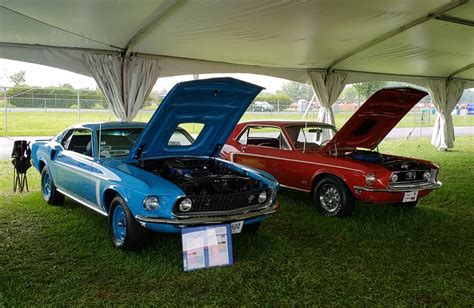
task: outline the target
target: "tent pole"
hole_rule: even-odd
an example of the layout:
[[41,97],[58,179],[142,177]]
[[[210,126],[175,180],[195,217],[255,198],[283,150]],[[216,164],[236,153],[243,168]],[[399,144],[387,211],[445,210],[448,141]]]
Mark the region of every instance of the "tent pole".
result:
[[125,48],[125,59],[129,56],[133,47],[149,32],[159,23],[159,21],[175,8],[178,4],[182,3],[182,0],[173,0],[168,2],[164,8],[160,10],[156,16],[149,22],[143,27],[130,39]]
[[116,50],[99,49],[89,48],[74,47],[62,46],[44,45],[40,44],[29,44],[19,43],[1,42],[0,40],[0,46],[11,47],[29,48],[36,49],[48,49],[65,51],[67,50],[85,52],[104,54],[118,54],[123,49],[116,48]]
[[7,7],[3,5],[0,5],[0,8],[10,11],[10,12],[28,19],[37,23],[39,23],[48,27],[53,28],[62,32],[88,40],[108,47],[111,48],[119,49],[121,48],[107,43],[102,42],[87,36],[77,33],[71,31],[51,24],[45,22],[41,20],[25,14],[11,8]]
[[469,0],[454,0],[438,8],[424,16],[413,21],[388,32],[356,48],[344,55],[338,58],[330,64],[327,70],[329,72],[333,70],[337,65],[351,57],[379,43],[399,34],[408,30],[411,28],[430,20],[436,18],[449,11],[464,4],[469,2]]
[[459,74],[463,72],[471,69],[474,68],[474,63],[471,64],[466,66],[454,72],[448,76],[448,79],[450,79],[454,78],[454,76]]
[[461,25],[472,26],[470,27],[474,26],[474,21],[466,19],[460,18],[454,16],[446,15],[441,15],[437,17],[436,18],[436,19],[444,21],[459,24]]

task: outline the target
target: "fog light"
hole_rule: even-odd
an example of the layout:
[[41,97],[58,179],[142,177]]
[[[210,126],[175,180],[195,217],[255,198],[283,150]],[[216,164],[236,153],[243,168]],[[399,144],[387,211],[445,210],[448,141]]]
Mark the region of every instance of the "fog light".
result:
[[390,178],[390,181],[393,182],[397,182],[398,180],[398,175],[396,174],[392,174]]
[[374,174],[372,173],[370,173],[366,175],[365,180],[367,185],[371,185],[375,182],[376,178]]
[[155,196],[148,196],[150,197],[146,197],[143,202],[143,208],[148,211],[156,209],[159,205],[159,198]]
[[425,181],[429,181],[431,178],[431,173],[430,171],[426,171],[423,173],[423,177]]
[[182,200],[179,205],[179,210],[182,212],[187,212],[191,210],[192,206],[192,200],[188,198],[186,198]]
[[267,193],[266,191],[262,191],[259,195],[258,198],[258,202],[260,203],[264,203],[267,199]]

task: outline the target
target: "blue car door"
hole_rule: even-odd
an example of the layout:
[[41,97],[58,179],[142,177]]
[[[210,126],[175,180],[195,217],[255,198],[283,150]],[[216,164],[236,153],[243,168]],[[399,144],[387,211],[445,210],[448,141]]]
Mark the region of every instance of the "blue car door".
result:
[[95,184],[91,172],[93,158],[92,155],[92,148],[93,144],[91,140],[92,135],[89,129],[82,128],[74,130],[63,144],[64,149],[57,154],[56,161],[57,186],[73,197],[87,203],[92,203],[96,200],[94,190]]

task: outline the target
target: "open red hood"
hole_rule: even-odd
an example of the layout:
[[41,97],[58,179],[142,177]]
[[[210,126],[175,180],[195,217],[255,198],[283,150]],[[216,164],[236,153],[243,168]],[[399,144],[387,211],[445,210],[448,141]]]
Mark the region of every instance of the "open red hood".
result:
[[427,93],[420,90],[408,87],[401,87],[397,88],[388,88],[380,90],[373,94],[354,114],[336,134],[330,142],[326,145],[325,150],[329,150],[334,147],[341,148],[358,148],[374,149],[399,122]]

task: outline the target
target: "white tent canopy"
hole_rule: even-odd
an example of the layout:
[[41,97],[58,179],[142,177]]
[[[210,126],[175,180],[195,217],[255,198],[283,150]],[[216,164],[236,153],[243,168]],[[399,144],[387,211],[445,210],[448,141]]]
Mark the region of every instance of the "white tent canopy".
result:
[[[85,54],[108,54],[121,56],[122,74],[136,74],[140,72],[129,68],[133,57],[158,61],[157,72],[143,82],[150,83],[155,76],[168,76],[199,73],[253,73],[279,77],[301,82],[315,82],[311,72],[348,74],[345,83],[373,80],[393,80],[425,85],[427,80],[461,80],[464,87],[474,87],[474,1],[464,0],[362,0],[358,1],[348,0],[168,0],[75,0],[67,1],[45,0],[0,0],[0,57],[58,67],[97,78],[98,74],[88,64]],[[119,90],[126,117],[134,116],[127,97],[136,97],[127,85],[131,77],[121,77],[122,86]],[[139,98],[133,102],[141,106]]]

